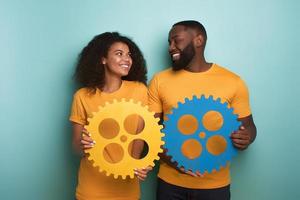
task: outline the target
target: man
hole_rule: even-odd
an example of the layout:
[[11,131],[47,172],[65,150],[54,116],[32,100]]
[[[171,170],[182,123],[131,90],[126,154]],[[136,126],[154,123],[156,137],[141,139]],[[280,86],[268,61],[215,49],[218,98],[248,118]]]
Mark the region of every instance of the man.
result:
[[[207,38],[206,31],[202,24],[196,21],[182,21],[173,25],[169,33],[169,51],[172,61],[172,68],[162,71],[154,76],[149,86],[149,107],[156,113],[155,116],[160,118],[163,122],[163,115],[167,113],[181,101],[182,103],[185,97],[191,98],[194,95],[213,95],[214,98],[221,98],[221,102],[227,102],[229,106],[234,109],[234,113],[238,115],[238,119],[242,124],[239,129],[231,134],[231,138],[234,146],[240,150],[246,149],[254,140],[256,136],[256,128],[251,113],[249,103],[248,91],[246,86],[239,76],[216,64],[206,62],[204,55],[204,51]],[[164,154],[161,157],[161,162],[158,177],[158,183],[157,200],[164,200],[183,199],[225,200],[230,199],[230,178],[229,165],[213,172],[201,174],[198,172],[187,171],[177,168],[175,163],[171,163],[169,157]]]

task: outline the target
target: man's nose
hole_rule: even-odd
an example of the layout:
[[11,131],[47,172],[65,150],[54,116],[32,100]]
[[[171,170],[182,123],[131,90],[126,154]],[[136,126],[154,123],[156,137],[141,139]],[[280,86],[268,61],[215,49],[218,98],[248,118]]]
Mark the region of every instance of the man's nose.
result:
[[171,53],[176,47],[175,48],[175,44],[172,40],[169,44],[169,52]]

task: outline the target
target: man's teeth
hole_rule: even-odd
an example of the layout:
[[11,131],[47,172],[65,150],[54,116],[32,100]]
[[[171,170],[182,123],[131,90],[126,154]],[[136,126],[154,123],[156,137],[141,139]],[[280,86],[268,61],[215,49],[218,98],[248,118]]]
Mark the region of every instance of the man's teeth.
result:
[[180,56],[180,54],[178,53],[176,53],[172,55],[173,60],[174,59],[178,59]]
[[126,68],[130,67],[127,65],[121,65],[121,67]]

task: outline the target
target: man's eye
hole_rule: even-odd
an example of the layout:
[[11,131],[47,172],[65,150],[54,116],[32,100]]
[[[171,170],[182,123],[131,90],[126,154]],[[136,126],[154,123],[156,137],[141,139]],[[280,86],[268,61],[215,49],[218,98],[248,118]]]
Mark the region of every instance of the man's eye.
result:
[[122,56],[122,53],[121,52],[117,52],[116,55],[121,56]]
[[180,43],[182,40],[183,39],[175,39],[175,43]]

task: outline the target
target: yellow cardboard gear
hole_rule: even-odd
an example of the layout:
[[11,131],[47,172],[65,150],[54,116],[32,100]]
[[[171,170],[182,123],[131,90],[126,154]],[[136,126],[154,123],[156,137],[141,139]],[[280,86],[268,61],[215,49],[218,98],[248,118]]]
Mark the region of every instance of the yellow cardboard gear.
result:
[[[107,176],[113,174],[115,179],[122,175],[123,180],[128,176],[134,179],[134,168],[141,168],[149,166],[155,166],[154,161],[159,159],[158,153],[163,151],[161,147],[164,143],[161,138],[165,135],[161,132],[162,126],[158,124],[159,119],[154,117],[154,112],[149,112],[147,106],[142,107],[141,102],[135,103],[131,98],[128,102],[124,98],[120,101],[113,99],[113,103],[106,102],[104,107],[99,106],[99,112],[93,113],[93,117],[88,118],[89,124],[85,126],[85,127],[90,134],[92,139],[96,141],[96,142],[93,148],[84,151],[89,154],[88,159],[93,162],[93,167],[99,167],[99,171],[101,172],[105,171]],[[111,139],[104,138],[98,133],[98,128],[101,121],[108,118],[112,118],[118,122],[120,129],[119,134],[115,137]],[[127,133],[123,126],[125,118],[132,114],[137,114],[143,117],[145,125],[143,131],[136,135],[134,135]],[[148,153],[143,159],[135,159],[130,156],[127,150],[129,143],[135,139],[141,139],[147,142],[149,148]],[[117,163],[111,163],[105,160],[102,152],[103,152],[105,146],[112,143],[116,143],[122,146],[124,154],[122,160]],[[121,141],[121,136],[125,135],[127,138],[126,142]]]

